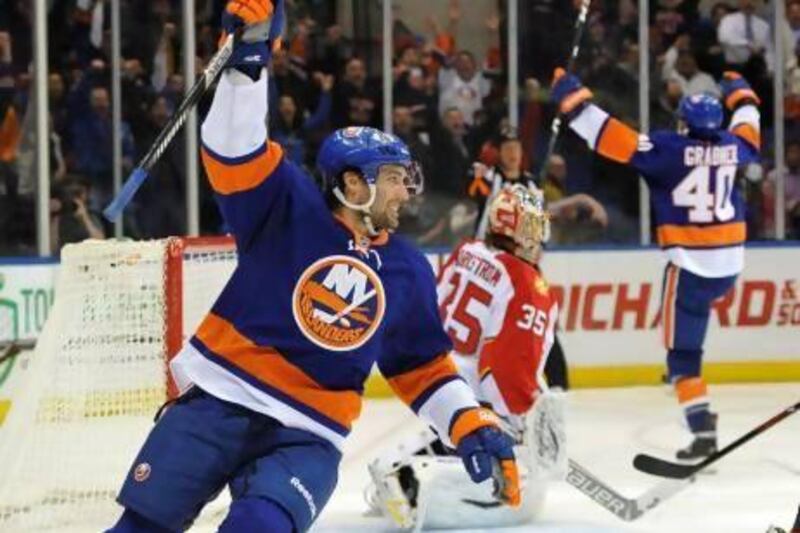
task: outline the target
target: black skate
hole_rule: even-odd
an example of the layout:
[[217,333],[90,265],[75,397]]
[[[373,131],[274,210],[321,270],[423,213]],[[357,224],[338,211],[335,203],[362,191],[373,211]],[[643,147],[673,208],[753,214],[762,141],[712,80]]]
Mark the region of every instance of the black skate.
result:
[[688,446],[678,451],[676,454],[677,459],[683,461],[690,461],[690,462],[702,460],[717,452],[717,445],[716,430],[718,417],[716,413],[710,413],[706,419],[706,426],[696,433],[693,442]]
[[711,437],[707,438],[703,437],[696,437],[690,445],[678,451],[676,454],[677,459],[683,461],[696,461],[703,460],[717,451],[717,441],[715,437]]

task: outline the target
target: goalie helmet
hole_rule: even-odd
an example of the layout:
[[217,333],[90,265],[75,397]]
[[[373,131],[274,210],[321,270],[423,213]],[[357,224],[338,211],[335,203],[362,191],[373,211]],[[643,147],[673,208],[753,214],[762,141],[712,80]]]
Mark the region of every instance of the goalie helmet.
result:
[[512,184],[504,187],[491,202],[488,208],[489,227],[487,232],[493,236],[510,239],[517,246],[513,253],[522,259],[532,263],[536,261],[537,255],[541,245],[549,239],[550,229],[549,218],[544,207],[544,199],[541,190],[534,188],[529,188],[520,184]]

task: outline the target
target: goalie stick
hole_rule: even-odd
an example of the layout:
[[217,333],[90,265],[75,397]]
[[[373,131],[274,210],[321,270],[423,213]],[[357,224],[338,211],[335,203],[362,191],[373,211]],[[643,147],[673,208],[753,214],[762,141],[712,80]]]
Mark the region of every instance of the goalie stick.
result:
[[150,171],[174,137],[183,125],[188,117],[189,113],[213,84],[232,54],[235,43],[240,37],[240,31],[227,36],[223,44],[212,58],[208,66],[189,92],[167,124],[161,131],[146,154],[139,162],[118,194],[102,213],[108,221],[115,222],[141,186],[148,177]]
[[648,490],[636,498],[628,498],[617,492],[588,471],[573,459],[569,459],[568,470],[566,481],[585,495],[624,521],[634,521],[693,482],[694,478],[678,480],[664,480]]
[[667,461],[645,454],[637,454],[633,461],[633,466],[640,471],[657,476],[675,479],[685,479],[692,476],[709,465],[717,461],[743,444],[780,422],[800,409],[800,402],[797,402],[761,424],[722,449],[710,455],[702,461],[696,464],[684,464]]

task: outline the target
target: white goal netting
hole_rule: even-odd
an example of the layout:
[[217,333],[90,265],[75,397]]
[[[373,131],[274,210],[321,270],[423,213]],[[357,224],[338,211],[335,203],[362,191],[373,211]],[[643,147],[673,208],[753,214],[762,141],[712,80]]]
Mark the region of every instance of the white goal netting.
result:
[[174,239],[144,242],[91,241],[64,247],[55,296],[55,307],[40,338],[5,423],[0,429],[0,531],[99,531],[111,526],[121,511],[114,500],[129,467],[152,424],[155,412],[167,399],[167,359],[186,336],[191,334],[226,282],[236,264],[235,249],[230,241]]

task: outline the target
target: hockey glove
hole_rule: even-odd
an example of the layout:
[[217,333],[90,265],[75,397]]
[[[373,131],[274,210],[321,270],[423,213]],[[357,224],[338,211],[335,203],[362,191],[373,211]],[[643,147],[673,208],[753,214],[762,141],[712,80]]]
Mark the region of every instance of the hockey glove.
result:
[[727,108],[732,111],[743,105],[751,104],[756,105],[760,104],[760,100],[747,81],[739,73],[732,71],[726,71],[720,84],[724,103]]
[[243,31],[241,39],[235,47],[233,53],[228,62],[228,66],[235,67],[255,79],[259,76],[261,68],[267,65],[272,53],[280,44],[280,36],[283,28],[284,14],[284,0],[231,0],[227,4],[222,17],[222,24],[224,32],[221,40],[238,31]]
[[587,88],[583,86],[580,80],[576,75],[567,73],[563,68],[557,68],[554,72],[554,77],[551,89],[550,99],[558,106],[559,112],[565,115],[569,121],[576,116],[587,104],[593,98],[593,93]]
[[519,477],[516,461],[513,450],[513,439],[501,430],[495,414],[485,409],[476,408],[464,410],[455,415],[450,439],[456,444],[456,451],[461,458],[472,481],[478,483],[490,478],[494,480],[494,495],[500,500],[514,507],[519,506],[521,501]]

